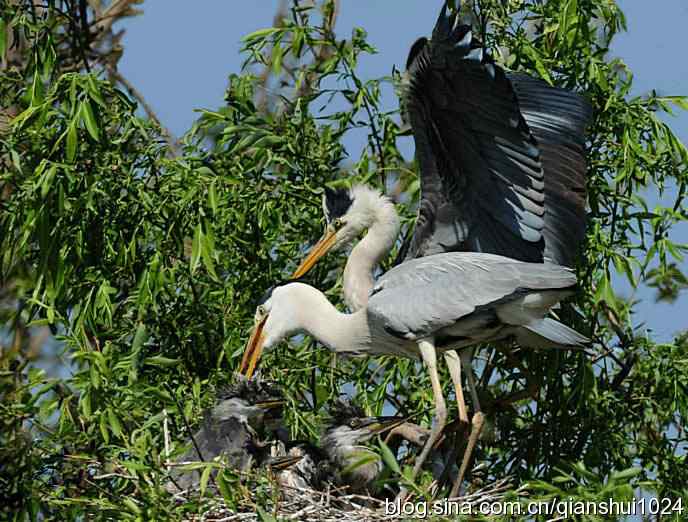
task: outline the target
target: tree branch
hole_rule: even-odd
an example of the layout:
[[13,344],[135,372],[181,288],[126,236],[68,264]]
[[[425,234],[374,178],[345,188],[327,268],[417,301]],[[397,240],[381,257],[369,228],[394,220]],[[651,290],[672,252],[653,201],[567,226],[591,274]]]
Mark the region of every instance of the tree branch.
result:
[[143,96],[123,75],[113,68],[108,68],[108,73],[110,76],[113,83],[120,83],[129,91],[132,96],[138,100],[149,118],[159,126],[164,137],[170,149],[170,153],[174,155],[178,149],[179,143],[173,136],[171,132],[163,125],[151,106],[148,103]]

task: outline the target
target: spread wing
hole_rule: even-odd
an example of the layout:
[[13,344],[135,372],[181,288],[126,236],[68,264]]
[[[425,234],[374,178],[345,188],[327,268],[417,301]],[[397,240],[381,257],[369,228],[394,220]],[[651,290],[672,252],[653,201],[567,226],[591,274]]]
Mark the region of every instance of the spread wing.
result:
[[[407,67],[408,85],[402,102],[413,131],[421,174],[421,200],[414,233],[402,252],[406,259],[443,252],[461,250],[493,253],[539,263],[545,258],[569,265],[585,230],[584,181],[585,172],[583,130],[589,116],[589,107],[578,95],[556,88],[524,75],[508,74],[492,62],[472,36],[468,26],[458,25],[456,14],[448,15],[445,5],[436,24],[431,41],[419,40],[412,48]],[[575,229],[576,244],[568,238]]]
[[562,265],[572,266],[585,235],[586,221],[585,203],[586,195],[585,129],[592,116],[591,107],[585,99],[576,93],[559,88],[552,87],[543,81],[524,74],[508,72],[507,76],[516,94],[521,112],[540,150],[540,159],[544,171],[545,193],[545,258]]
[[459,318],[467,316],[479,308],[506,301],[521,295],[524,290],[543,290],[566,289],[576,284],[576,277],[571,269],[549,263],[525,263],[494,255],[470,252],[454,252],[413,259],[396,266],[380,277],[371,293],[367,309],[369,320],[381,325],[388,332],[395,336],[410,339],[420,338],[456,323]]

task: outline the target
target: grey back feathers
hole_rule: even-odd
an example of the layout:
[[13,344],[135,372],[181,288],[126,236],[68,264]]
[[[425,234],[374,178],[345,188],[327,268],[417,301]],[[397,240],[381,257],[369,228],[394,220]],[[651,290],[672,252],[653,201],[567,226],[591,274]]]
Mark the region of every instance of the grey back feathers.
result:
[[[543,263],[526,263],[494,255],[470,252],[457,252],[424,257],[404,262],[390,270],[379,279],[373,289],[368,305],[369,321],[381,324],[387,332],[397,337],[413,340],[434,334],[443,329],[476,312],[515,300],[529,293],[539,293],[550,291],[572,290],[576,283],[576,277],[572,270],[558,265]],[[557,292],[556,298],[563,297],[562,292]]]

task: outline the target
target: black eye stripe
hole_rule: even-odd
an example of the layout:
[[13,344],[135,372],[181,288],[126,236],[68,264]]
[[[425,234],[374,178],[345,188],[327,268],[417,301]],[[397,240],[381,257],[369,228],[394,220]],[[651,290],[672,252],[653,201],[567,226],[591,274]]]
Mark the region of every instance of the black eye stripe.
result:
[[338,189],[334,190],[327,187],[325,189],[325,207],[326,219],[329,223],[346,214],[353,202],[347,189]]

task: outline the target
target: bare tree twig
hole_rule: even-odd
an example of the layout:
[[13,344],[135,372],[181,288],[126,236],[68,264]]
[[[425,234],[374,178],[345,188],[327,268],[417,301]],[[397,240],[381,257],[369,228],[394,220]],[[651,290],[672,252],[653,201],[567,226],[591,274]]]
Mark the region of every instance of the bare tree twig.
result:
[[142,13],[142,11],[132,7],[132,5],[141,4],[144,0],[115,0],[107,7],[100,17],[94,23],[94,28],[97,33],[110,31],[113,24],[121,18],[135,16]]
[[130,93],[135,98],[140,102],[148,117],[159,126],[172,154],[178,149],[179,143],[173,136],[171,132],[164,126],[162,124],[153,109],[148,103],[140,92],[120,73],[115,68],[109,68],[108,73],[113,81],[113,83],[117,82],[122,84]]

